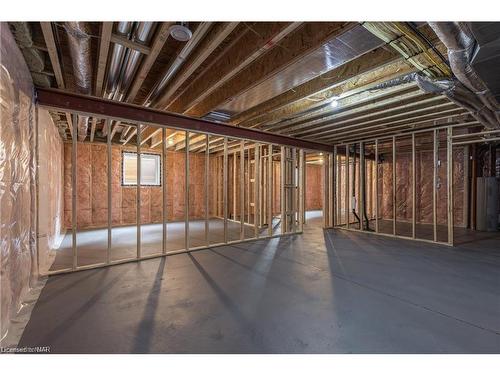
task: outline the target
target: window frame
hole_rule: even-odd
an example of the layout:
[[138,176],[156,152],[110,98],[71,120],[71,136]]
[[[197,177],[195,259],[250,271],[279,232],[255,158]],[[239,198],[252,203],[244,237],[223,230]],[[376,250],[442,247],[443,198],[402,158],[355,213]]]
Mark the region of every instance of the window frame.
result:
[[[159,177],[158,184],[143,184],[141,181],[140,186],[151,187],[161,187],[163,183],[163,170],[162,165],[163,163],[161,154],[156,153],[140,152],[141,160],[143,155],[148,155],[152,156],[157,157],[159,162],[158,167]],[[135,187],[139,186],[138,182],[134,183],[125,183],[125,154],[132,154],[136,156],[136,161],[138,153],[134,151],[129,151],[121,150],[121,187]],[[142,168],[140,173],[142,174]],[[142,175],[141,179],[142,181]]]

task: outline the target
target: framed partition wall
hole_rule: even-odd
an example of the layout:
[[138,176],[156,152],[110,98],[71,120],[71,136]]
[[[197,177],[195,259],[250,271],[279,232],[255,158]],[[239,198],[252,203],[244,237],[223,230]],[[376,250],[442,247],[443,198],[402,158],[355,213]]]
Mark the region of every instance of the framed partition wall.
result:
[[500,133],[496,131],[470,133],[467,128],[476,123],[462,123],[458,124],[358,140],[354,139],[336,144],[331,159],[333,166],[325,164],[325,173],[330,173],[332,194],[325,190],[325,200],[331,195],[334,206],[331,211],[333,218],[325,217],[325,222],[332,222],[334,227],[347,230],[360,231],[394,237],[438,243],[454,246],[454,227],[466,227],[468,191],[467,184],[464,178],[464,169],[468,164],[468,154],[463,146],[484,141],[484,134],[493,137]]
[[[39,267],[40,273],[46,275],[70,272],[175,254],[231,243],[297,233],[301,233],[304,214],[304,150],[322,150],[332,163],[333,157],[330,146],[168,114],[162,112],[99,99],[47,90],[37,103],[41,107],[65,111],[71,114],[72,138],[64,143],[64,218],[66,230],[62,246],[54,254],[55,259],[49,268]],[[78,125],[81,116],[88,116],[91,123],[103,124],[101,141],[78,138]],[[127,142],[111,141],[119,126],[127,129]],[[123,111],[116,111],[115,105],[120,105]],[[126,112],[132,106],[134,112]]]

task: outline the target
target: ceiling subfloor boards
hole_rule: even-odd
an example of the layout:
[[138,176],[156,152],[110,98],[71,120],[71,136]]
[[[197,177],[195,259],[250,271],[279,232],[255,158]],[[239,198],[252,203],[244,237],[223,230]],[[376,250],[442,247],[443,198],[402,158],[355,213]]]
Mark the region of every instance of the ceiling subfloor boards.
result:
[[202,117],[223,103],[229,100],[233,97],[250,88],[300,59],[317,48],[328,40],[343,32],[348,28],[353,27],[355,23],[332,22],[334,23],[307,23],[302,26],[282,40],[279,46],[273,48],[252,64],[248,66],[216,90],[209,96],[185,113],[194,117]]

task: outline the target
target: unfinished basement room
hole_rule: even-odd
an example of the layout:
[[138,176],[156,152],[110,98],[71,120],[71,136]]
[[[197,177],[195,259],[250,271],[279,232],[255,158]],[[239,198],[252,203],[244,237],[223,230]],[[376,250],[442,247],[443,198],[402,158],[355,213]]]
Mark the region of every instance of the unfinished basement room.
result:
[[97,353],[500,353],[500,22],[398,22],[367,21],[305,22],[65,21],[1,21],[0,243],[1,249],[1,346],[3,352]]

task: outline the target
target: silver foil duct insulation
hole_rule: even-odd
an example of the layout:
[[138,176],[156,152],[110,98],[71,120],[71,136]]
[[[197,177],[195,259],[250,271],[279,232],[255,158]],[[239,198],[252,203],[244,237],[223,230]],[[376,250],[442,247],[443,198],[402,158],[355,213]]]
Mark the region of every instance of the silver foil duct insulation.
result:
[[[64,25],[68,38],[68,44],[69,46],[76,89],[78,93],[89,95],[91,94],[92,69],[91,60],[91,36],[86,22],[65,22]],[[78,131],[78,140],[81,141],[85,140],[87,133],[89,119],[88,116],[78,116],[78,123],[77,127]]]
[[[462,22],[429,22],[429,24],[440,39],[448,49],[448,56],[451,67],[454,74],[461,83],[479,97],[480,101],[491,111],[495,114],[499,109],[499,105],[495,98],[485,83],[477,73],[470,63],[475,51],[476,42],[474,37],[468,26]],[[498,112],[495,117],[499,121]]]

